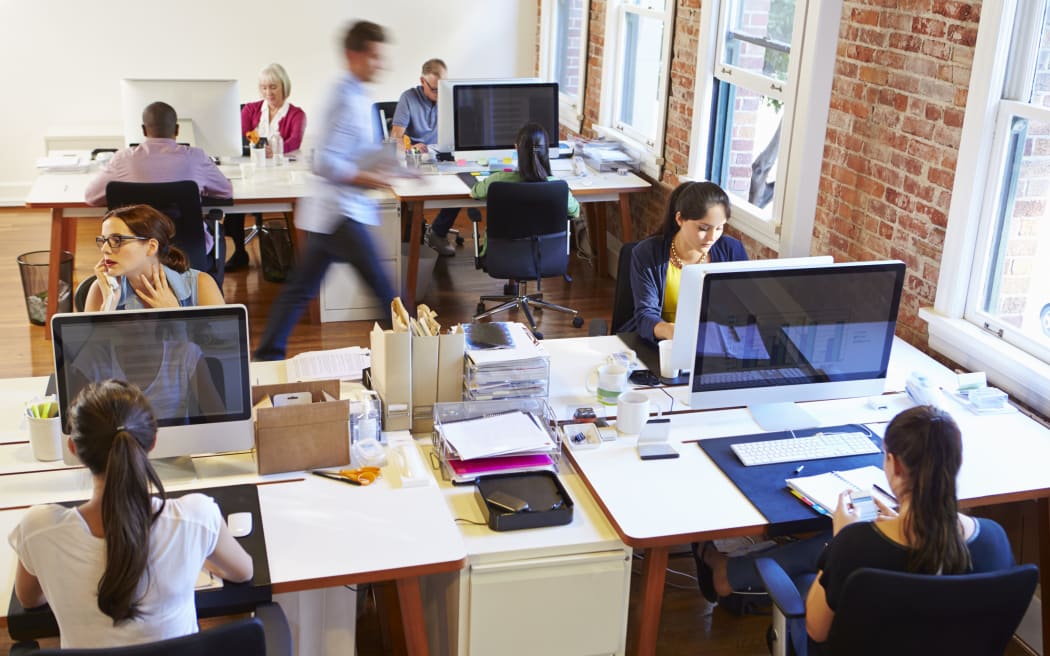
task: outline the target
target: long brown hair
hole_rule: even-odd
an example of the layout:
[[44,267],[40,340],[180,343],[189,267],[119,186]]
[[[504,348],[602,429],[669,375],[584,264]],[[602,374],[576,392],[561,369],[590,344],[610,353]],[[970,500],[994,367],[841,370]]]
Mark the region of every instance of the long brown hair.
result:
[[915,572],[953,574],[971,570],[971,558],[959,525],[956,480],[962,461],[961,433],[955,421],[945,412],[933,406],[918,406],[902,412],[891,421],[885,432],[884,446],[905,468],[905,489],[897,492],[909,498],[909,511],[902,523],[903,534],[910,540],[911,556],[908,569]]
[[676,220],[676,214],[680,212],[683,220],[696,220],[703,219],[711,207],[722,205],[727,221],[731,215],[731,207],[730,200],[726,192],[718,185],[712,182],[704,181],[683,182],[673,190],[669,198],[662,226],[662,233],[667,237],[672,237],[679,231],[680,227]]
[[172,243],[175,235],[175,225],[169,217],[149,205],[131,205],[112,210],[105,215],[104,220],[112,217],[122,220],[134,235],[156,240],[158,244],[157,257],[160,262],[179,273],[183,273],[189,269],[189,261],[187,255]]
[[537,182],[546,181],[551,174],[551,167],[549,159],[548,135],[541,124],[533,122],[528,122],[520,129],[516,137],[516,149],[518,157],[518,172],[526,182]]
[[[101,502],[101,512],[106,556],[105,567],[98,584],[98,608],[118,625],[141,616],[137,594],[143,575],[148,575],[150,529],[164,507],[164,490],[161,482],[146,456],[155,441],[157,426],[150,404],[139,388],[123,381],[109,380],[87,385],[77,396],[70,409],[72,438],[79,458],[93,475],[106,477]],[[153,511],[151,485],[161,499],[160,507]]]

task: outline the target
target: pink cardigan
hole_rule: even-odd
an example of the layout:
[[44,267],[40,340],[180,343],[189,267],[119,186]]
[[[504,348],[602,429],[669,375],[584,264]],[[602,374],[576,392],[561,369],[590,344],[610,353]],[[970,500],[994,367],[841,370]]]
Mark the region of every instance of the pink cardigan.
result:
[[[287,153],[295,151],[300,148],[305,129],[306,119],[305,113],[299,108],[289,103],[286,115],[279,123],[279,131],[284,141],[284,151]],[[241,125],[242,133],[246,133],[257,128],[261,117],[261,110],[263,99],[255,102],[245,104],[241,111]]]

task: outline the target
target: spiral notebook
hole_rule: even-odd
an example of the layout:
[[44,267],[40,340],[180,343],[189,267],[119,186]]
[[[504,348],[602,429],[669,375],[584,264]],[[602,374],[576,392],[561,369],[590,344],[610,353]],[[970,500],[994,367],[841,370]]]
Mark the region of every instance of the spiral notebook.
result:
[[806,503],[813,506],[816,511],[825,514],[831,514],[837,506],[840,493],[847,489],[857,492],[870,492],[888,506],[892,507],[896,506],[896,501],[886,493],[890,487],[882,469],[870,465],[864,467],[843,471],[834,471],[816,475],[786,479],[787,486]]

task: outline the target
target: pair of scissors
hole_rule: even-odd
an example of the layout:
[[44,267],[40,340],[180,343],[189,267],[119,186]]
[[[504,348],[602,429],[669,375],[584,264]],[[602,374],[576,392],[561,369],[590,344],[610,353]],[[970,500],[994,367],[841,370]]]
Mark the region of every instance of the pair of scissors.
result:
[[362,486],[369,485],[374,482],[380,476],[380,468],[376,467],[368,466],[355,469],[346,469],[337,471],[315,470],[311,472],[315,475],[355,485]]

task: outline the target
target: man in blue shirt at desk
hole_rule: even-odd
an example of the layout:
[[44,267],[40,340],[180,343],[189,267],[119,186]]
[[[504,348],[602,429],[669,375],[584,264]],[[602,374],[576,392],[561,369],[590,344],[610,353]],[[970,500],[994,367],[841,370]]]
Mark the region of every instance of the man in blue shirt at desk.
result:
[[[443,60],[433,57],[422,64],[420,84],[403,92],[400,97],[391,124],[390,137],[396,141],[407,135],[413,144],[425,150],[428,144],[437,144],[438,111],[437,106],[439,81],[447,77],[447,68]],[[447,236],[459,212],[459,208],[442,208],[428,229],[425,238],[426,244],[443,256],[455,256],[455,249],[447,242]]]
[[288,337],[310,300],[316,296],[329,264],[337,261],[351,263],[386,308],[396,295],[392,284],[378,262],[367,226],[379,224],[378,211],[368,189],[389,189],[388,177],[397,174],[396,166],[383,166],[382,145],[374,142],[371,129],[371,102],[363,84],[372,81],[382,67],[382,46],[386,40],[383,27],[367,21],[359,21],[350,28],[343,40],[348,71],[338,81],[326,104],[323,116],[321,146],[315,157],[314,171],[319,177],[311,197],[303,199],[296,211],[296,227],[308,232],[306,251],[282,292],[274,302],[260,343],[254,354],[257,360],[275,360],[285,358]]

